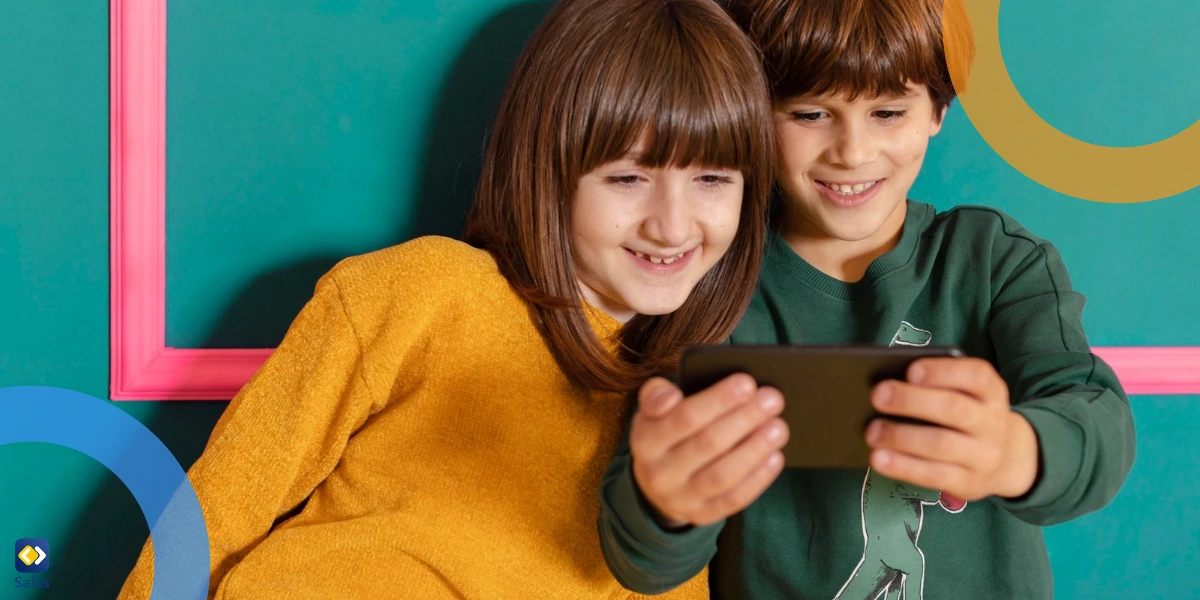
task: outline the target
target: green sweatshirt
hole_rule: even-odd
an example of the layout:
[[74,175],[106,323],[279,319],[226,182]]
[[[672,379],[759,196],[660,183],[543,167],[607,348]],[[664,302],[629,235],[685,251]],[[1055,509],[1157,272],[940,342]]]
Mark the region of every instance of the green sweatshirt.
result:
[[867,470],[786,470],[756,502],[721,524],[665,532],[656,523],[633,478],[628,443],[622,444],[602,480],[599,531],[606,560],[615,577],[629,589],[651,594],[674,588],[709,565],[712,598],[887,600],[1031,599],[1052,597],[1052,575],[1040,526],[1063,522],[1103,507],[1117,493],[1134,459],[1134,432],[1128,399],[1112,369],[1091,352],[1081,324],[1084,296],[1073,290],[1059,252],[998,210],[962,206],[937,215],[931,205],[910,201],[901,239],[895,248],[872,263],[861,281],[849,284],[827,276],[800,258],[777,234],[769,240],[757,295],[731,339],[734,344],[807,344],[952,345],[993,363],[1009,387],[1012,404],[1034,427],[1041,449],[1039,480],[1025,497],[963,503],[938,492],[890,480]]

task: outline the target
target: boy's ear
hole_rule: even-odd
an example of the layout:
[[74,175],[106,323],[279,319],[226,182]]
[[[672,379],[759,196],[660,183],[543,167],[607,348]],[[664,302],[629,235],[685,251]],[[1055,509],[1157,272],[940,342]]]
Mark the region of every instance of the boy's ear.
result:
[[944,122],[949,106],[947,105],[941,109],[939,113],[935,114],[930,132],[930,138],[938,134]]

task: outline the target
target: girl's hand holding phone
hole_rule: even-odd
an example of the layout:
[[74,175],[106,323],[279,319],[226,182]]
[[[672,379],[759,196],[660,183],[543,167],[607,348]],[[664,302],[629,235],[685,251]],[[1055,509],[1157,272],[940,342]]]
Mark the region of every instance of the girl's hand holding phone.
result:
[[742,510],[765,491],[782,470],[784,462],[781,450],[788,438],[788,427],[779,416],[783,408],[783,397],[777,389],[758,386],[752,377],[736,373],[687,398],[677,386],[662,377],[649,380],[639,389],[639,408],[631,423],[630,444],[635,480],[665,528],[712,524]]

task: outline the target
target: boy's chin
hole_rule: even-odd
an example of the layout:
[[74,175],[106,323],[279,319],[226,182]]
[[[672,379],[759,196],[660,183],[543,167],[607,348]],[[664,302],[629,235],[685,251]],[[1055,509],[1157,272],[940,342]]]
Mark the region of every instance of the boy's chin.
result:
[[856,218],[846,218],[824,219],[820,227],[829,236],[839,241],[850,243],[862,242],[880,234],[888,218],[871,215],[863,215]]
[[866,210],[850,211],[822,211],[817,220],[819,226],[828,236],[844,242],[860,242],[881,236],[890,237],[894,232],[889,231],[885,233],[883,230],[893,228],[892,219],[897,203],[873,202]]

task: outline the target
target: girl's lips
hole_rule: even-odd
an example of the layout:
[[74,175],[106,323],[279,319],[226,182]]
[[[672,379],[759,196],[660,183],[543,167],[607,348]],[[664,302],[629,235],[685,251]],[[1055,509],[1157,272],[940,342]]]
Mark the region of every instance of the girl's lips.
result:
[[638,267],[656,275],[669,275],[682,271],[691,261],[696,253],[698,246],[685,252],[670,263],[664,262],[655,263],[649,255],[625,248],[627,254],[635,263]]

